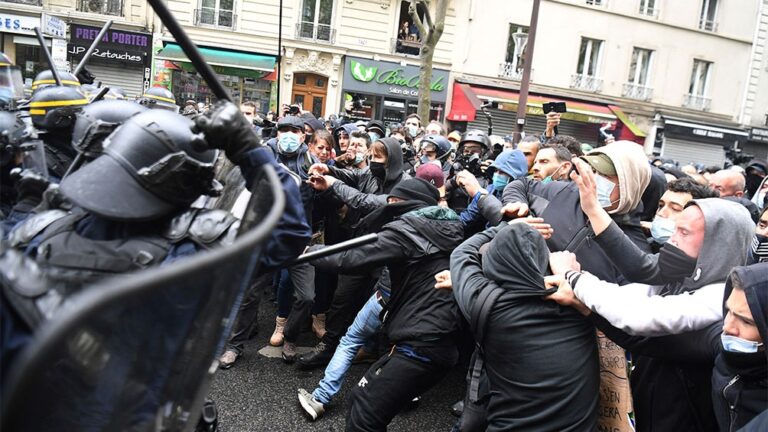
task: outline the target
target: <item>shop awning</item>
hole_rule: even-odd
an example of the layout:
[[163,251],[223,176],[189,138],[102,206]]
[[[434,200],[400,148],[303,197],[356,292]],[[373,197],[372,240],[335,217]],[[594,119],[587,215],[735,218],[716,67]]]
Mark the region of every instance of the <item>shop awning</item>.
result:
[[618,106],[607,105],[624,125],[620,130],[620,134],[615,138],[618,140],[627,140],[636,142],[642,144],[647,134],[640,129]]
[[[454,86],[454,96],[448,120],[459,121],[471,121],[475,118],[473,113],[465,119],[460,118],[470,110],[477,110],[482,102],[479,100],[492,100],[501,104],[500,109],[505,110],[516,110],[519,99],[519,91],[482,87],[457,83]],[[563,114],[562,118],[576,121],[592,123],[604,123],[614,121],[618,118],[607,106],[593,103],[561,99],[549,96],[529,94],[526,109],[527,114],[536,115],[544,115],[542,105],[547,102],[566,102],[568,112]],[[478,100],[477,105],[468,102],[474,99]],[[461,91],[457,92],[457,86],[462,86]],[[454,111],[459,118],[452,117]],[[512,106],[503,106],[507,104]]]
[[453,93],[451,109],[447,116],[447,120],[454,121],[471,121],[475,120],[476,112],[480,107],[482,103],[475,95],[468,84],[464,84],[455,82],[453,88]]
[[[208,64],[224,68],[241,69],[271,73],[274,69],[276,59],[272,56],[230,51],[211,48],[199,48],[202,55]],[[157,59],[178,62],[188,63],[190,62],[179,45],[173,43],[169,43],[154,57]]]

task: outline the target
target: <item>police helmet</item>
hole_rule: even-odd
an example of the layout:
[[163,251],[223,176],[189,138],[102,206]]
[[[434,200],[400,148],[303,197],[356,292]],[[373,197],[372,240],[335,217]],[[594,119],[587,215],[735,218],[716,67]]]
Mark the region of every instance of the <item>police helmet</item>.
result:
[[47,86],[49,87],[40,88],[34,93],[28,104],[31,119],[34,126],[48,131],[67,128],[74,124],[75,114],[84,106],[89,102],[79,90],[73,87],[59,86]]
[[436,151],[438,161],[439,160],[443,160],[447,158],[450,154],[452,149],[451,144],[447,139],[441,135],[437,134],[430,134],[422,138],[421,143],[421,147],[424,148],[430,145],[434,146],[434,150]]
[[138,101],[141,104],[153,109],[164,109],[175,113],[179,112],[179,107],[176,103],[175,96],[165,87],[156,86],[147,89]]
[[5,53],[0,51],[0,67],[3,67],[14,66],[14,64],[10,59]]
[[489,150],[491,146],[490,140],[487,134],[480,130],[476,129],[471,129],[463,134],[460,141],[459,146],[462,146],[466,143],[477,143],[483,146],[485,151]]
[[12,160],[22,142],[30,135],[30,127],[18,116],[14,113],[6,111],[0,111],[0,166],[5,166]]
[[203,136],[192,132],[193,122],[178,114],[162,110],[149,110],[129,118],[105,139],[103,154],[90,163],[62,180],[60,187],[61,192],[74,203],[92,213],[110,220],[133,222],[150,221],[169,215],[188,206],[201,195],[218,193],[220,186],[214,179],[214,164],[217,154],[215,150],[196,151],[201,147],[206,148]]
[[[34,92],[44,88],[58,85],[51,70],[44,70],[37,74],[33,80],[31,89]],[[80,83],[77,77],[69,72],[61,70],[58,70],[58,74],[61,80],[61,86],[80,88]]]
[[100,100],[84,107],[76,116],[75,124],[72,135],[72,146],[89,158],[94,158],[103,152],[102,142],[109,135],[121,124],[129,118],[147,110],[147,108],[134,102],[122,100]]

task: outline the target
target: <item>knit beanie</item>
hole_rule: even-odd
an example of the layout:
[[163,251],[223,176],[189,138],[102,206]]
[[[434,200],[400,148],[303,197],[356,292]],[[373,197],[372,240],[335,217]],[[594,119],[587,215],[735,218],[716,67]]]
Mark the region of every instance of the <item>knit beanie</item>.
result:
[[391,191],[388,197],[396,197],[406,201],[411,200],[420,201],[432,206],[437,205],[440,195],[438,189],[427,181],[419,178],[411,178],[398,183]]

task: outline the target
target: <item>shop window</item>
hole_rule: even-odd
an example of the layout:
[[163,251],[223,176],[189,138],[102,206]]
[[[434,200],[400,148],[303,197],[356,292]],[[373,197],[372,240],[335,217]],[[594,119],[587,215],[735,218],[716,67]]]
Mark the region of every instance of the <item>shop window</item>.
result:
[[718,5],[718,0],[703,0],[701,9],[700,13],[700,17],[698,27],[701,30],[716,32],[717,30],[717,24],[716,20]]
[[297,84],[304,85],[306,84],[306,75],[302,74],[297,74],[295,79],[295,83]]
[[652,89],[649,85],[649,80],[653,54],[652,50],[634,47],[627,83],[623,85],[623,96],[635,99],[644,100],[649,100],[652,95]]
[[[402,54],[413,55],[415,56],[420,54],[421,42],[421,36],[409,13],[410,1],[401,1],[398,21],[399,25],[397,38],[395,44],[395,52]],[[419,19],[423,22],[424,14],[420,9],[418,12]]]
[[333,43],[335,42],[335,32],[331,26],[333,12],[334,0],[304,0],[302,5],[300,21],[297,25],[297,38],[308,39]]
[[684,97],[683,107],[695,109],[707,111],[709,108],[711,100],[707,97],[711,71],[713,63],[698,59],[694,59],[688,93]]
[[659,14],[659,10],[660,9],[656,8],[658,1],[656,0],[640,0],[639,14],[643,15],[658,18]]
[[122,16],[122,0],[78,0],[78,11],[108,15]]
[[500,65],[499,77],[516,80],[520,80],[522,75],[522,71],[524,64],[524,56],[525,42],[521,42],[527,39],[528,27],[521,26],[516,24],[510,24],[509,27],[508,39],[505,62]]
[[201,24],[221,28],[234,29],[236,18],[236,14],[234,14],[235,3],[234,0],[200,0],[199,9],[195,9],[195,24]]
[[604,41],[600,40],[582,37],[581,42],[576,74],[572,75],[571,84],[571,88],[575,88],[593,92],[599,92],[602,87],[602,79],[598,78],[598,73],[601,61]]

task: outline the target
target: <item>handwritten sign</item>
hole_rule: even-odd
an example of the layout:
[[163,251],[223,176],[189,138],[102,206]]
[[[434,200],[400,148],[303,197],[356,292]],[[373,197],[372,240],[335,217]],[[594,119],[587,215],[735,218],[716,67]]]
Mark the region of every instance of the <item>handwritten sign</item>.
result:
[[628,371],[625,351],[605,336],[602,332],[598,332],[598,350],[600,362],[600,395],[598,411],[598,432],[634,432],[633,407],[628,375]]

